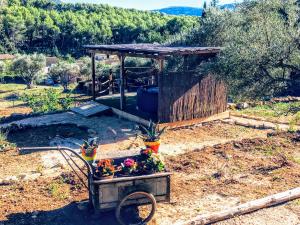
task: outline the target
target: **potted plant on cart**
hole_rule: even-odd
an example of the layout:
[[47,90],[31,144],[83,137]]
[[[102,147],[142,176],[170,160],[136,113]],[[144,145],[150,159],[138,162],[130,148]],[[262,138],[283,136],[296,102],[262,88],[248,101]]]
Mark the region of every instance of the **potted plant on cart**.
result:
[[142,174],[150,174],[164,171],[165,169],[165,165],[159,154],[153,154],[153,150],[150,148],[146,148],[148,149],[143,149],[141,150],[140,159],[137,167],[137,171]]
[[90,163],[93,163],[95,160],[97,155],[97,151],[99,148],[100,147],[97,142],[97,138],[93,138],[86,141],[84,141],[83,145],[81,147],[81,152],[84,159]]
[[120,170],[121,174],[119,175],[124,176],[130,176],[130,175],[135,173],[136,171],[137,166],[137,162],[133,159],[132,158],[128,158],[126,159],[121,163],[121,167]]
[[116,171],[115,166],[114,164],[113,166],[113,160],[111,159],[102,159],[97,163],[96,170],[96,176],[100,179],[111,179],[113,178]]
[[142,138],[146,147],[152,149],[154,153],[158,153],[159,147],[161,142],[160,141],[160,136],[163,134],[167,127],[162,128],[164,129],[159,129],[159,125],[151,121],[150,122],[148,127],[141,125],[138,126],[141,133],[140,135]]

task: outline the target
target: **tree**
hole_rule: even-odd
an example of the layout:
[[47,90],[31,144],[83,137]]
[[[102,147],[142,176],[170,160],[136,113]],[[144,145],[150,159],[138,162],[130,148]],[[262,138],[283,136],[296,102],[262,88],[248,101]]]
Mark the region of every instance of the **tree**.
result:
[[49,76],[54,80],[58,80],[63,87],[63,88],[65,92],[68,91],[69,84],[72,82],[74,82],[75,78],[80,74],[80,68],[77,64],[73,63],[69,63],[65,61],[61,61],[51,67],[49,72]]
[[18,76],[22,77],[25,82],[26,82],[27,86],[27,88],[32,88],[33,84],[37,81],[37,79],[44,75],[44,69],[46,65],[46,60],[44,55],[40,54],[35,54],[31,55],[21,55],[17,56],[17,58],[13,60],[11,67],[11,71],[13,72]]
[[[206,34],[201,33],[206,45],[217,45],[225,47],[215,63],[210,64],[209,70],[227,79],[232,94],[236,96],[255,98],[267,96],[290,95],[300,95],[300,56],[299,21],[299,7],[294,0],[263,0],[255,2],[247,2],[239,6],[238,10],[234,12],[230,12],[210,11],[202,24],[202,31],[205,30]],[[208,37],[212,36],[221,37],[218,43]],[[221,26],[217,25],[217,21],[222,21]]]
[[4,81],[3,80],[3,78],[5,74],[6,70],[6,66],[5,62],[1,61],[0,62],[0,82]]

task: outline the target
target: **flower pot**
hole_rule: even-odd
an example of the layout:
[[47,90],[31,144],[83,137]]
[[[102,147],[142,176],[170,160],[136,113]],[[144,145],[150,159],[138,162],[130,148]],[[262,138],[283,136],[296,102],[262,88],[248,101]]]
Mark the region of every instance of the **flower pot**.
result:
[[93,152],[89,154],[88,155],[85,148],[81,148],[82,156],[84,159],[90,163],[93,163],[95,160],[97,155],[97,151],[99,147],[99,146],[96,148],[94,148]]
[[159,148],[160,146],[160,142],[161,144],[160,140],[152,141],[146,141],[148,140],[144,141],[145,146],[148,148],[152,149],[154,153],[158,153]]

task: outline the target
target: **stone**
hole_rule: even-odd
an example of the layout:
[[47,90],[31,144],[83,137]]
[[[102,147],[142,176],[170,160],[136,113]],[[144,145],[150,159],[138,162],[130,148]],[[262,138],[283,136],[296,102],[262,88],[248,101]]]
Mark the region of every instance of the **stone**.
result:
[[34,211],[33,213],[32,211],[32,216],[31,216],[33,219],[37,218],[37,217],[39,213],[38,211]]
[[18,182],[18,178],[15,176],[9,176],[5,178],[1,181],[0,185],[1,184],[2,185],[8,185]]
[[25,181],[31,180],[35,180],[42,175],[40,174],[42,173],[34,173],[30,174],[26,174],[26,176],[22,179]]
[[56,169],[46,169],[42,171],[42,176],[50,177],[52,178],[60,176],[61,172],[60,170]]
[[245,109],[249,108],[249,104],[246,102],[242,102],[244,103],[238,103],[236,106],[237,109]]

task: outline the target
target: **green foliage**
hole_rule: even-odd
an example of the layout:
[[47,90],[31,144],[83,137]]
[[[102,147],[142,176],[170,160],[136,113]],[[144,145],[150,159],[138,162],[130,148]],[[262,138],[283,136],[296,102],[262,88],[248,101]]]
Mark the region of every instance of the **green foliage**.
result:
[[231,94],[238,97],[255,98],[269,97],[281,95],[300,95],[300,62],[299,27],[299,15],[300,9],[296,0],[252,0],[239,4],[236,10],[232,11],[226,10],[220,10],[215,7],[210,7],[206,12],[205,18],[202,18],[198,27],[191,32],[182,37],[177,37],[174,44],[180,44],[204,46],[221,46],[223,49],[219,57],[214,60],[210,60],[211,63],[202,68],[206,73],[210,72],[218,75],[227,81],[229,85]]
[[0,152],[3,152],[9,149],[16,147],[14,144],[7,141],[7,137],[8,133],[9,132],[5,131],[0,130]]
[[49,72],[49,76],[56,82],[60,82],[64,89],[64,91],[67,91],[70,83],[75,80],[75,78],[79,76],[80,72],[80,66],[74,63],[70,63],[67,61],[59,61],[59,62],[51,67]]
[[8,7],[4,7],[0,9],[0,14],[2,19],[0,19],[0,50],[14,52],[42,52],[46,54],[57,55],[65,55],[70,54],[76,57],[82,56],[85,52],[81,47],[86,44],[97,44],[147,42],[162,42],[175,32],[179,30],[187,30],[193,26],[198,20],[193,17],[183,17],[169,16],[158,13],[117,8],[106,5],[86,4],[55,4],[49,0],[9,0]]
[[70,108],[73,102],[73,100],[70,96],[70,94],[65,95],[67,96],[62,96],[62,95],[59,90],[54,89],[50,88],[37,93],[29,93],[25,94],[20,98],[25,102],[26,102],[33,111],[34,112],[51,112],[59,110],[65,110]]
[[280,102],[282,103],[272,103],[268,104],[260,105],[246,109],[239,111],[243,114],[247,114],[257,116],[272,118],[276,118],[280,116],[291,116],[293,117],[297,115],[297,114],[300,110],[300,102],[296,102],[286,103]]
[[43,77],[43,69],[45,68],[46,64],[45,56],[41,54],[34,54],[32,55],[21,55],[17,56],[17,58],[13,60],[11,67],[11,71],[15,74],[23,78],[26,83],[28,88],[31,88],[34,82],[38,80],[42,75]]
[[144,140],[149,141],[154,141],[159,140],[160,136],[164,133],[167,127],[162,128],[164,129],[159,129],[159,125],[154,123],[155,122],[150,121],[150,123],[148,127],[146,127],[142,125],[138,125],[138,127],[141,132],[141,136]]

